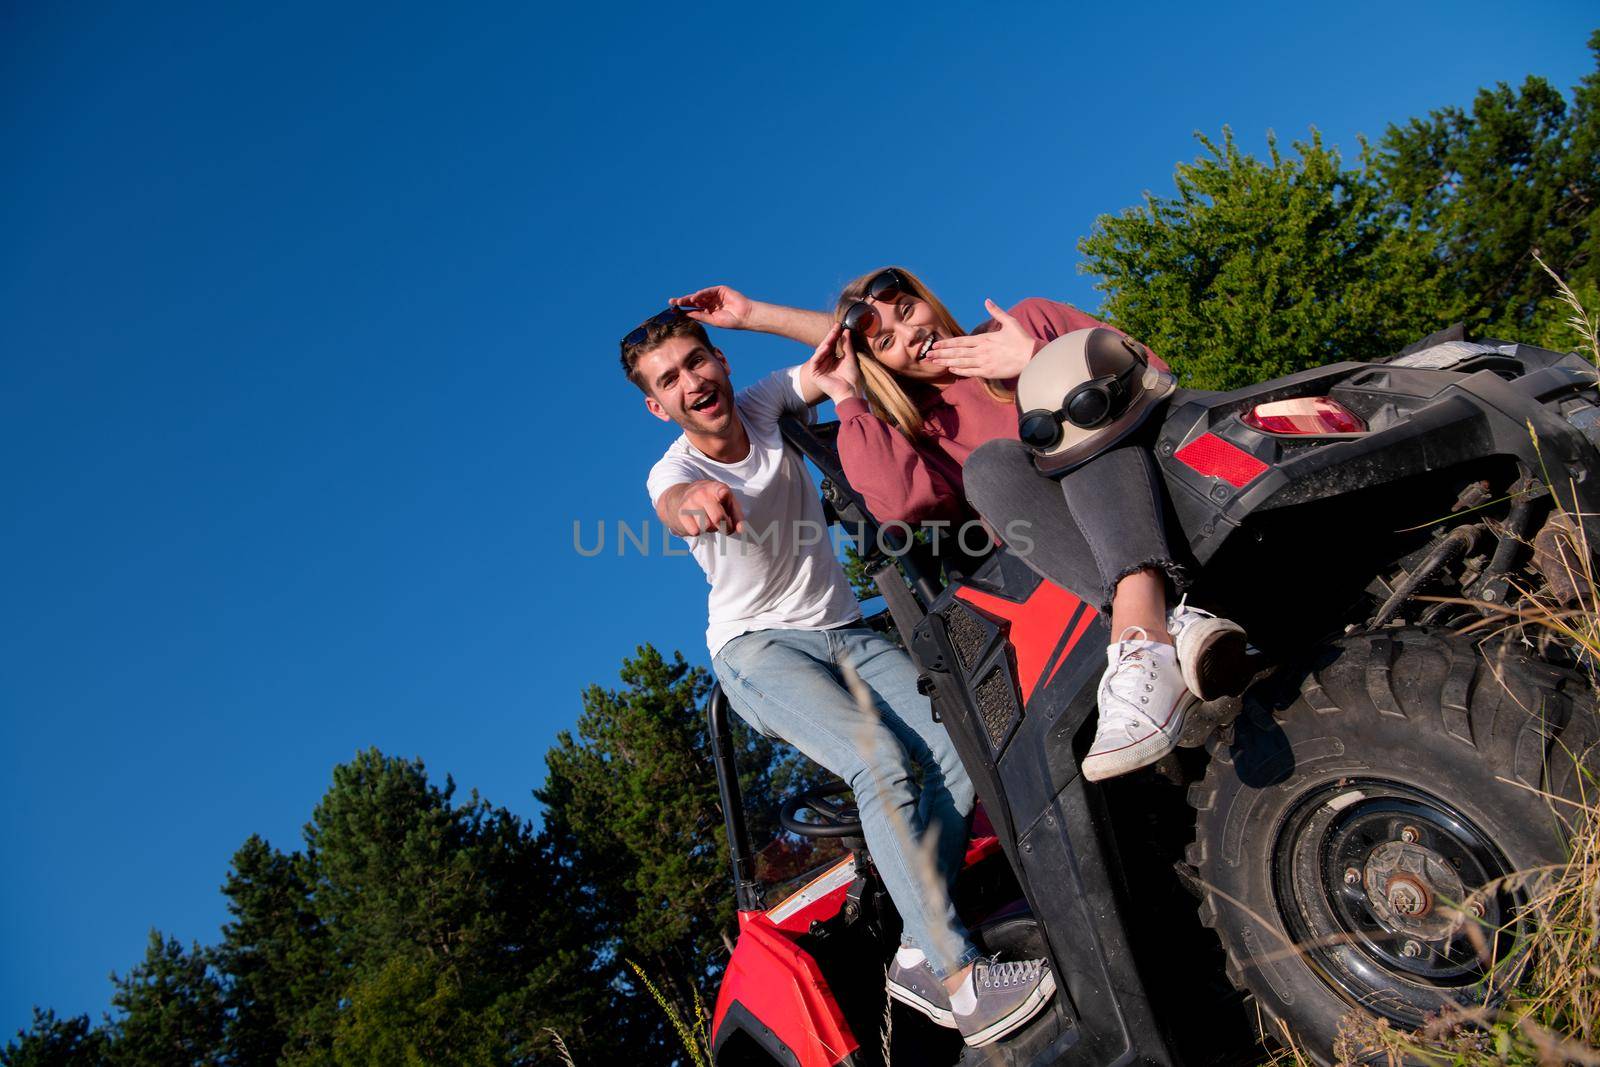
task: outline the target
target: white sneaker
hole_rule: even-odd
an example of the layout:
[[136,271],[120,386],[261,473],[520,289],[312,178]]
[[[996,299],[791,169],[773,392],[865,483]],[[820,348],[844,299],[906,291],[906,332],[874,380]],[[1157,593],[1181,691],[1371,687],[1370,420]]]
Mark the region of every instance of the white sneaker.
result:
[[1186,605],[1186,596],[1167,615],[1167,628],[1175,640],[1177,660],[1186,686],[1201,701],[1210,701],[1225,696],[1236,696],[1243,692],[1254,673],[1254,661],[1243,628],[1234,622]]
[[1186,684],[1175,647],[1148,640],[1147,632],[1139,627],[1128,627],[1108,650],[1108,667],[1100,682],[1098,693],[1098,726],[1094,741],[1081,766],[1084,777],[1092,782],[1113,777],[1155,762],[1175,748],[1188,710],[1197,700]]

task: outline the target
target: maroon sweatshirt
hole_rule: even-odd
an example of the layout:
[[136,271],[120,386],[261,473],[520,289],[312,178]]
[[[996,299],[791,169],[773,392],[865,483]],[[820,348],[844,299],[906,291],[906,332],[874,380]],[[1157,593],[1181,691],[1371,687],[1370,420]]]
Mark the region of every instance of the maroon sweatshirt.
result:
[[[845,475],[880,522],[901,521],[912,524],[939,519],[961,521],[972,516],[964,494],[961,468],[971,452],[992,438],[1018,438],[1018,415],[1014,401],[996,401],[989,393],[982,378],[964,378],[942,390],[912,385],[907,389],[924,416],[925,434],[915,445],[897,429],[875,416],[864,399],[850,398],[835,406],[840,423],[837,447]],[[1036,341],[1035,351],[1068,331],[1107,325],[1069,305],[1035,297],[1023,300],[1008,311]],[[970,332],[983,333],[999,328],[991,319]]]

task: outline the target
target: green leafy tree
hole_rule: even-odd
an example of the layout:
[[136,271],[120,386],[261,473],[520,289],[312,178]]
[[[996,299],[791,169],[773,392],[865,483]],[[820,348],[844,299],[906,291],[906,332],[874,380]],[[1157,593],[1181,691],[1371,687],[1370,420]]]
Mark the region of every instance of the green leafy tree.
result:
[[845,574],[858,601],[866,601],[880,595],[872,576],[868,562],[853,545],[847,545],[844,550],[844,557],[841,562]]
[[1533,248],[1582,295],[1595,293],[1600,274],[1600,30],[1588,40],[1598,66],[1575,87],[1570,105],[1545,79],[1530,75],[1518,90],[1503,83],[1479,92],[1470,110],[1450,106],[1387,130],[1378,171],[1393,203],[1398,222],[1431,241],[1440,290],[1449,294],[1448,317],[1465,322],[1475,332],[1542,342],[1560,348],[1572,343],[1558,323],[1564,317],[1549,280],[1530,258]]
[[1175,199],[1147,195],[1145,205],[1101,218],[1080,245],[1088,270],[1101,275],[1105,315],[1167,359],[1188,385],[1201,388],[1231,388],[1342,358],[1369,358],[1391,352],[1435,328],[1441,302],[1431,282],[1430,242],[1394,225],[1384,203],[1371,152],[1363,144],[1360,167],[1344,168],[1339,153],[1324,146],[1318,133],[1285,156],[1271,137],[1266,161],[1243,152],[1226,129],[1220,143],[1199,135],[1206,154],[1177,168]]
[[226,1063],[223,1040],[224,1018],[221,983],[212,969],[211,953],[197,944],[186,950],[178,941],[151,930],[144,960],[122,978],[112,977],[116,987],[111,1003],[121,1017],[114,1023],[109,1062],[134,1067],[191,1067]]
[[[1387,131],[1377,151],[1362,141],[1358,166],[1350,167],[1314,133],[1286,156],[1270,136],[1265,161],[1242,151],[1226,129],[1220,143],[1200,135],[1203,155],[1177,167],[1173,198],[1146,196],[1145,204],[1099,219],[1079,247],[1106,298],[1101,312],[1162,354],[1192,387],[1231,388],[1334,360],[1377,358],[1459,320],[1474,332],[1565,347],[1571,344],[1550,279],[1532,263],[1534,247],[1586,299],[1600,292],[1600,71],[1576,86],[1570,105],[1542,78],[1482,91],[1470,111],[1448,107]],[[1600,32],[1589,41],[1600,63]]]
[[0,1050],[0,1067],[103,1067],[108,1061],[108,1036],[103,1029],[93,1027],[86,1014],[59,1020],[52,1010],[34,1007],[31,1027],[17,1032],[16,1038]]
[[731,917],[719,839],[717,795],[704,730],[697,715],[710,685],[705,671],[689,667],[680,653],[670,662],[646,645],[622,667],[623,689],[588,688],[575,734],[563,731],[546,757],[547,777],[536,796],[546,806],[545,835],[564,860],[563,882],[594,938],[589,981],[609,991],[605,1029],[590,1026],[566,1037],[578,1054],[592,1058],[614,1044],[660,1047],[662,1021],[625,972],[622,956],[638,959],[651,974],[690,977],[718,939],[717,928]]
[[467,1067],[500,1067],[505,1064],[530,1062],[513,1035],[522,1027],[518,1017],[528,1006],[518,998],[485,998],[449,963],[425,952],[407,951],[393,955],[349,989],[336,1027],[331,1059],[338,1067],[428,1067],[445,1064]]

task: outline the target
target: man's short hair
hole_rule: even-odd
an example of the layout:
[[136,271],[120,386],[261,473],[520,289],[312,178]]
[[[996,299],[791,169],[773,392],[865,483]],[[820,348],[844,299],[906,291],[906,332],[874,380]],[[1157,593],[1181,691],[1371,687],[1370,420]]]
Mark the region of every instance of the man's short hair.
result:
[[699,322],[684,315],[672,317],[666,321],[653,320],[646,324],[646,340],[630,346],[625,341],[621,346],[621,362],[625,375],[642,391],[648,396],[650,392],[648,385],[639,377],[638,360],[673,337],[690,336],[699,341],[710,352],[713,347],[703,325]]

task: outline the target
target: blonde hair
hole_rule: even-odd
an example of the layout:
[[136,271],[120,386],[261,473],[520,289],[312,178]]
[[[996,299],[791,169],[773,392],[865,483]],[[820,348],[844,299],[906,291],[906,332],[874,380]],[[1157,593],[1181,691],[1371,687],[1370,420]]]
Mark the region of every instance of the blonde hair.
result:
[[[859,345],[853,334],[845,333],[843,340],[852,346],[856,354],[869,404],[875,414],[913,440],[924,435],[925,427],[922,413],[897,376],[876,359],[869,346]],[[966,334],[950,311],[928,288],[916,274],[900,266],[879,268],[860,276],[845,285],[836,302],[835,318],[840,320],[851,305],[864,298],[868,284],[884,271],[893,270],[906,281],[910,296],[927,304],[932,311],[940,328],[951,337]],[[1013,399],[1013,393],[986,379],[985,388],[996,401],[1008,403]]]

